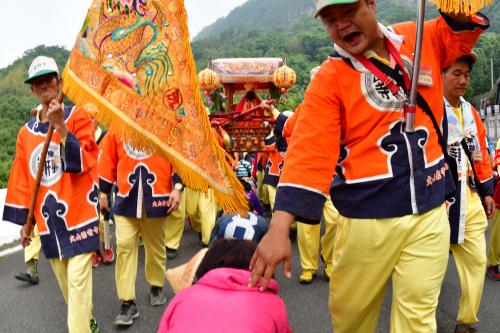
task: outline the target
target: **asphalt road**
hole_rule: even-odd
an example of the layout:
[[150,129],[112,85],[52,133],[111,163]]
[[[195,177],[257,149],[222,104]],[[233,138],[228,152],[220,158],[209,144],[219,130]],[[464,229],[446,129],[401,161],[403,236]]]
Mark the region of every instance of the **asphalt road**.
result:
[[[25,333],[66,332],[66,306],[48,262],[42,258],[40,262],[40,284],[36,286],[28,286],[14,279],[14,274],[24,269],[22,251],[0,259],[0,333],[21,332]],[[296,333],[332,332],[330,317],[327,309],[328,301],[328,285],[321,272],[311,285],[300,285],[297,280],[300,271],[297,248],[295,243],[293,261],[293,278],[289,281],[282,276],[281,271],[277,273],[277,278],[280,283],[280,294],[287,306],[291,325]],[[102,266],[93,270],[94,314],[97,319],[102,332],[155,332],[165,307],[150,307],[148,301],[149,288],[145,280],[143,266],[144,260],[143,252],[141,248],[137,284],[137,304],[141,315],[129,329],[118,329],[113,326],[113,320],[119,309],[119,303],[116,296],[114,280],[114,266]],[[437,313],[438,333],[446,333],[453,332],[460,294],[460,287],[453,259],[450,257],[446,278],[442,289],[439,307]],[[486,279],[479,317],[481,322],[477,327],[481,333],[500,333],[500,283]],[[178,257],[166,264],[172,268],[184,262],[200,248],[197,237],[192,231],[186,230],[181,246]],[[379,321],[378,333],[389,332],[390,303],[391,291],[389,286]],[[168,300],[174,296],[167,284],[166,289]]]

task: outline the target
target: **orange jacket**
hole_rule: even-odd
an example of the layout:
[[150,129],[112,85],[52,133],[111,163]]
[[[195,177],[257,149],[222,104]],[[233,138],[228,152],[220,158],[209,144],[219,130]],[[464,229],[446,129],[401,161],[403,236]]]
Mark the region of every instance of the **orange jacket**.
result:
[[181,183],[180,179],[174,172],[170,163],[158,155],[151,155],[135,148],[123,142],[112,133],[107,133],[100,145],[102,151],[98,162],[99,184],[100,190],[106,194],[110,193],[113,183],[117,183],[118,190],[113,209],[113,213],[129,217],[142,218],[144,208],[147,218],[163,217],[167,215],[168,208],[167,204],[172,188],[172,179],[176,183]]
[[[417,108],[414,133],[405,133],[403,129],[401,99],[395,96],[369,71],[347,52],[335,45],[336,51],[325,61],[308,87],[295,127],[278,189],[275,209],[288,211],[304,222],[318,223],[334,171],[335,177],[330,192],[333,202],[343,216],[355,218],[385,218],[424,213],[442,204],[446,194],[454,189],[445,186],[446,168],[441,147],[431,121],[421,109]],[[469,53],[481,33],[487,26],[487,19],[478,15],[473,18],[479,23],[458,24],[443,15],[437,19],[426,22],[423,41],[422,66],[418,90],[428,103],[438,121],[442,125],[443,115],[441,69],[447,67],[461,55]],[[389,30],[380,25],[381,30],[400,52],[408,72],[411,67],[415,44],[416,22],[406,22],[394,26]],[[381,62],[372,60],[379,68],[401,81],[401,74]],[[431,185],[426,184],[427,178],[439,172],[443,176]]]
[[268,155],[267,161],[265,165],[263,183],[269,185],[276,187],[278,184],[284,163],[286,152],[288,146],[287,141],[288,138],[283,135],[283,126],[287,123],[288,117],[281,113],[278,117],[274,126],[273,135],[266,137],[265,141],[265,149]]
[[276,139],[274,136],[271,138],[266,138],[265,142],[266,144],[266,150],[268,153],[268,157],[264,171],[263,184],[270,185],[276,187],[278,184],[284,163],[286,151],[278,151],[276,148]]
[[[67,107],[65,111],[65,121],[69,131],[63,146],[58,132],[54,132],[49,148],[35,208],[35,219],[40,235],[44,253],[47,258],[67,258],[95,250],[99,247],[98,226],[99,217],[98,208],[97,161],[98,151],[94,137],[94,128],[88,115],[83,109]],[[48,129],[48,123],[40,123],[33,117],[19,132],[16,145],[16,154],[9,179],[3,220],[23,225],[25,223],[34,187],[38,161]]]

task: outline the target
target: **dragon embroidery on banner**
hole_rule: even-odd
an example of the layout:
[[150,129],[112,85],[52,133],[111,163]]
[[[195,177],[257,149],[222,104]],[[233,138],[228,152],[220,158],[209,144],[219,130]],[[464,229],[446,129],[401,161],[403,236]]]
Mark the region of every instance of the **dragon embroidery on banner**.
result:
[[157,94],[163,90],[161,85],[169,86],[169,77],[174,74],[174,67],[170,56],[168,43],[170,39],[166,31],[164,38],[158,38],[163,27],[169,27],[163,7],[154,0],[151,6],[146,6],[148,0],[107,0],[100,8],[99,26],[95,27],[95,31],[90,34],[88,20],[84,22],[81,32],[82,39],[86,40],[89,35],[93,40],[87,40],[87,47],[83,48],[92,58],[97,55],[96,59],[102,68],[113,73],[121,82],[135,90],[141,95]]

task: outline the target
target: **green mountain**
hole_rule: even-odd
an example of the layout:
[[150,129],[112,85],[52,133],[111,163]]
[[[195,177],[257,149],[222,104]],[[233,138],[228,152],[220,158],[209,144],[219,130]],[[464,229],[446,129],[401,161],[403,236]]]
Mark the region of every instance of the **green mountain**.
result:
[[212,36],[216,36],[227,30],[234,29],[242,29],[258,27],[264,29],[279,27],[286,29],[290,28],[305,15],[313,16],[314,4],[312,0],[275,0],[271,1],[263,0],[250,0],[242,5],[232,10],[228,16],[219,19],[214,23],[204,28],[194,39],[197,40]]
[[[242,5],[234,9],[225,17],[219,19],[212,24],[206,27],[194,37],[195,42],[210,37],[215,37],[230,30],[255,29],[265,30],[271,28],[282,28],[285,30],[290,30],[305,16],[313,20],[315,5],[312,0],[249,0]],[[394,23],[416,19],[417,11],[417,5],[416,1],[403,0],[378,0],[377,3],[379,20],[386,25]],[[483,12],[487,12],[491,22],[490,32],[500,33],[500,6],[496,0],[492,9],[486,8]],[[426,18],[437,17],[437,11],[434,5],[427,4],[426,9]]]
[[[255,29],[264,30],[271,28],[282,28],[285,30],[293,29],[294,26],[306,16],[314,21],[315,3],[311,0],[275,0],[271,1],[263,0],[250,0],[242,5],[234,9],[225,17],[219,19],[212,24],[204,28],[194,39],[196,41],[210,37],[218,36],[223,33],[229,30]],[[417,10],[416,4],[409,1],[391,0],[379,0],[377,2],[379,19],[385,24],[409,20],[415,20]],[[432,17],[436,15],[436,11],[434,6],[428,6],[428,16]]]

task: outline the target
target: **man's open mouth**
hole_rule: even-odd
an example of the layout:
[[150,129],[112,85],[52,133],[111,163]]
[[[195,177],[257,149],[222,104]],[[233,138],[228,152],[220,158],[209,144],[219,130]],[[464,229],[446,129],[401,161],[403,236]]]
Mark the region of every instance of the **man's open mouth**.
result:
[[347,43],[351,43],[357,39],[361,34],[360,32],[352,32],[343,37],[343,40]]

